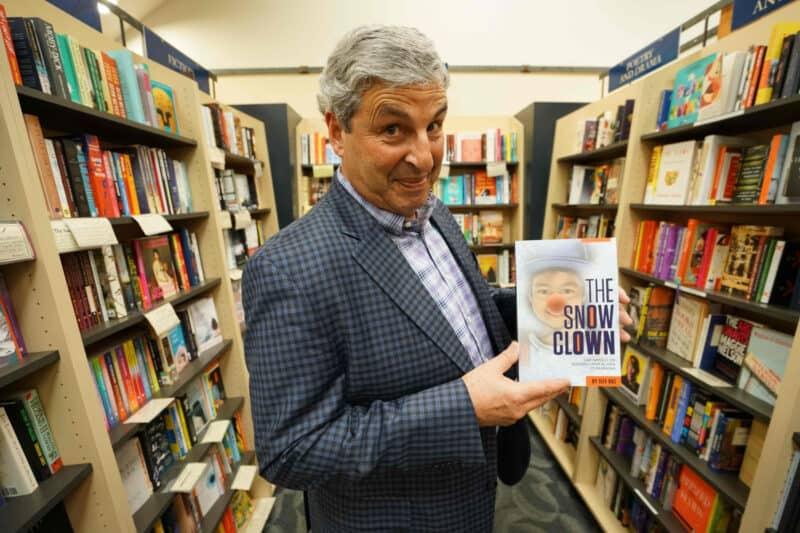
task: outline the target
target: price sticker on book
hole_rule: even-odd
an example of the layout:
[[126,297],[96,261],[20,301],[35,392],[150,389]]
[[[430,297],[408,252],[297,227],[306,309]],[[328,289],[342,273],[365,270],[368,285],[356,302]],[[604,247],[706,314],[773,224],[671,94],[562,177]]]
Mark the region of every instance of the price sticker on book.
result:
[[314,165],[313,168],[312,174],[314,178],[328,178],[333,177],[334,173],[334,165]]
[[486,166],[487,177],[493,177],[506,175],[508,172],[506,162],[502,161],[497,162],[488,162]]
[[225,166],[225,154],[223,150],[219,148],[214,146],[209,146],[209,156],[212,167],[216,168],[220,170],[224,170]]
[[7,222],[0,222],[0,263],[9,263],[35,259],[35,254],[24,225],[19,221],[9,221]]
[[232,217],[230,211],[220,211],[220,223],[221,229],[232,229],[233,225],[232,224]]
[[175,398],[157,398],[151,400],[123,422],[126,424],[145,424],[150,422],[173,402]]
[[169,302],[145,313],[144,316],[156,334],[160,336],[168,331],[180,323],[180,321],[173,307]]
[[256,465],[240,465],[231,486],[231,490],[250,490],[251,487],[256,475],[257,471]]
[[169,222],[161,214],[140,214],[131,216],[138,224],[143,233],[147,236],[170,232],[174,229]]
[[209,424],[200,441],[202,443],[217,443],[222,442],[227,432],[230,425],[230,420],[213,421]]
[[251,215],[249,211],[245,209],[241,209],[237,211],[232,213],[233,217],[233,224],[235,229],[244,229],[248,227],[251,223],[252,219]]
[[119,244],[109,219],[102,217],[96,218],[73,218],[64,220],[78,245],[82,248],[98,248],[104,245],[108,245]]

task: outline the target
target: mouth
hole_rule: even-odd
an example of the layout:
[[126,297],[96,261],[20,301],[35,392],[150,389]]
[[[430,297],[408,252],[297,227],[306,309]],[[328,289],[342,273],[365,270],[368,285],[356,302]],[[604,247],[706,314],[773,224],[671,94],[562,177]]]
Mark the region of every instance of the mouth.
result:
[[417,177],[399,178],[395,180],[402,188],[413,191],[418,191],[422,189],[428,189],[430,186],[429,178],[426,174],[425,176]]

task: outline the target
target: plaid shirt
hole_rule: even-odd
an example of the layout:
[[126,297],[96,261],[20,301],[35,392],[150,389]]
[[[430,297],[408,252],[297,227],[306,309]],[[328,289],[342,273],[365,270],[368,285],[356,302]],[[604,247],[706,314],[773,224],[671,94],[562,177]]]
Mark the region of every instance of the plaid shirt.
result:
[[430,217],[434,207],[434,196],[430,196],[427,202],[417,213],[417,218],[411,219],[383,210],[371,204],[356,191],[341,172],[337,170],[337,178],[342,186],[378,221],[401,252],[454,331],[469,355],[473,364],[477,366],[494,356],[491,341],[473,292],[442,236],[430,222]]

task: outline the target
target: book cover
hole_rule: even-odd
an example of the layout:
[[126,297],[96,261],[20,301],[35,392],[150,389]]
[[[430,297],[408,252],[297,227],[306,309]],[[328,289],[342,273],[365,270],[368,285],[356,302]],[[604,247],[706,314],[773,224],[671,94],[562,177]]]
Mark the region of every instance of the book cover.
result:
[[141,279],[143,275],[146,282],[146,289],[148,296],[148,301],[152,303],[177,294],[177,286],[173,260],[167,236],[156,236],[135,241],[141,254],[138,258],[142,269],[139,273]]
[[714,362],[713,370],[719,377],[732,384],[736,384],[747,350],[752,332],[756,324],[735,316],[727,315],[726,324],[722,329],[717,352]]
[[498,275],[498,256],[495,254],[478,254],[477,257],[479,267],[483,276],[488,283],[497,283]]
[[794,122],[789,135],[788,145],[784,159],[775,203],[780,204],[800,202],[800,122]]
[[196,300],[188,307],[188,311],[194,332],[195,340],[199,353],[222,342],[223,341],[216,309],[212,298],[207,297]]
[[147,467],[139,439],[133,438],[125,442],[116,452],[115,456],[131,511],[135,513],[148,499],[153,492],[152,484],[149,478]]
[[179,134],[179,129],[173,91],[171,87],[157,81],[151,79],[150,82],[153,100],[155,104],[156,112],[160,128],[170,133]]
[[478,216],[478,244],[499,244],[504,242],[504,219],[502,211],[482,210]]
[[660,348],[665,348],[667,343],[667,339],[673,304],[675,291],[666,287],[652,287],[647,300],[643,309],[643,316],[644,320],[641,338],[644,343],[654,345]]
[[646,203],[661,205],[682,205],[686,203],[688,191],[698,146],[698,141],[691,140],[663,146],[660,156],[658,170],[653,192],[646,200]]
[[779,389],[793,341],[792,336],[764,327],[756,327],[752,331],[744,360],[737,384],[738,388],[754,396],[774,405]]
[[702,105],[707,105],[715,99],[719,92],[721,84],[721,63],[717,61],[718,53],[713,53],[680,69],[676,74],[669,114],[666,127],[670,129],[682,125],[694,123]]
[[567,378],[574,386],[619,386],[621,379],[618,306],[617,257],[615,239],[596,239],[584,240],[569,239],[550,241],[517,241],[515,252],[518,290],[517,296],[520,348],[520,380]]
[[684,466],[681,470],[672,509],[674,515],[688,531],[706,532],[714,520],[714,516],[720,513],[721,502],[715,490],[688,466]]
[[30,389],[14,395],[16,398],[21,401],[31,423],[51,473],[55,474],[62,468],[63,463],[61,458],[41,401],[37,389]]
[[18,85],[23,85],[22,77],[18,63],[10,28],[8,22],[7,15],[4,7],[0,4],[0,37],[2,39],[10,67],[13,81]]
[[730,246],[727,259],[720,280],[719,291],[742,298],[749,298],[751,293],[752,281],[759,258],[763,251],[767,237],[780,236],[783,232],[783,228],[768,226],[739,225],[732,227]]
[[700,340],[701,330],[705,319],[709,312],[709,305],[707,301],[687,295],[681,295],[673,307],[666,347],[670,351],[691,362],[695,354],[697,346]]
[[622,364],[621,386],[620,390],[628,394],[636,405],[644,405],[646,402],[651,374],[649,367],[651,359],[629,345],[626,349]]
[[38,487],[38,483],[15,432],[5,407],[0,406],[0,495],[7,497],[21,496],[32,493]]

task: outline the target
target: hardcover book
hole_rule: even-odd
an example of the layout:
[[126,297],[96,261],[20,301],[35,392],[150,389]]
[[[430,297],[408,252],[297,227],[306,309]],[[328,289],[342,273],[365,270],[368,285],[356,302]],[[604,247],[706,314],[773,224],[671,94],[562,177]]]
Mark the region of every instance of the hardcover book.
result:
[[652,194],[647,197],[645,202],[651,204],[659,204],[680,205],[685,204],[697,153],[698,141],[686,141],[663,146],[661,153]]
[[620,386],[621,380],[616,239],[567,239],[548,241],[520,241],[516,242],[517,301],[520,347],[520,380],[567,378],[575,386]]
[[679,70],[676,75],[667,125],[670,129],[682,125],[694,123],[701,107],[713,102],[718,96],[721,86],[721,62],[717,61],[718,53],[713,53]]
[[150,83],[151,87],[152,95],[155,105],[159,126],[164,130],[171,133],[180,134],[179,130],[175,105],[175,101],[172,88],[164,84],[151,79]]
[[216,309],[212,298],[207,297],[194,301],[188,308],[188,310],[198,351],[201,352],[222,342],[223,341]]
[[720,338],[716,357],[714,361],[714,371],[719,377],[732,384],[736,384],[747,350],[754,325],[753,323],[735,316],[729,315],[726,320],[726,324],[723,328]]
[[646,403],[648,389],[650,376],[649,368],[651,359],[630,346],[627,346],[622,364],[621,390],[629,395],[637,405],[642,405]]
[[792,336],[764,327],[756,327],[752,331],[737,386],[744,391],[769,403],[774,405],[785,369],[793,339]]

